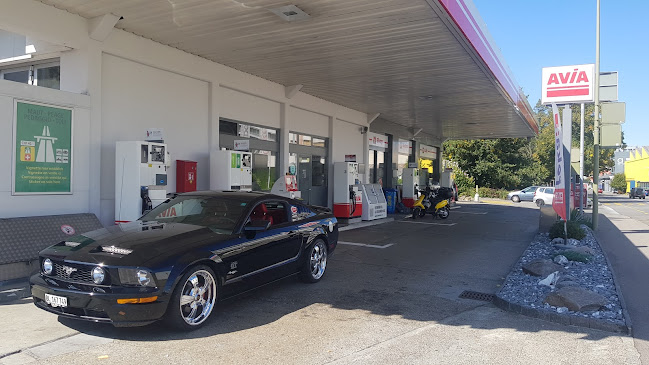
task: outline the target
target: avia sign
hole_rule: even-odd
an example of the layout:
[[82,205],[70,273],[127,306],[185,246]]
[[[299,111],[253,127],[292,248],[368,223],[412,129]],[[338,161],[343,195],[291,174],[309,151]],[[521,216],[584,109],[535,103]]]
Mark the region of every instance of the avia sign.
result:
[[550,67],[542,69],[542,104],[548,104],[588,103],[594,101],[594,64],[581,65]]

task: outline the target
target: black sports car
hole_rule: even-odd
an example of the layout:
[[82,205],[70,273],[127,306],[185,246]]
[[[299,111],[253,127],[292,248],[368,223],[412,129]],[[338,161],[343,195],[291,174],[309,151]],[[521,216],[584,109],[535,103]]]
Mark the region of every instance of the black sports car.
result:
[[308,206],[299,201],[269,194],[250,192],[209,192],[181,193],[146,214],[137,221],[97,230],[76,236],[47,248],[40,253],[41,272],[31,277],[31,290],[35,306],[63,316],[122,326],[146,325],[162,318],[179,329],[194,329],[204,324],[211,314],[216,301],[279,278],[298,273],[305,282],[317,282],[324,276],[328,257],[336,247],[338,236],[337,220],[328,208]]

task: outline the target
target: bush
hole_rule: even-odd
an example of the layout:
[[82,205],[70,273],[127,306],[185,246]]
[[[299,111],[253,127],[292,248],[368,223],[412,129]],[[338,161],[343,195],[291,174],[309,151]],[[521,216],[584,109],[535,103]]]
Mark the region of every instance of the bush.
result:
[[[581,223],[576,222],[572,221],[567,221],[567,230],[568,238],[573,238],[579,240],[583,239],[587,235],[581,227]],[[564,238],[564,222],[560,221],[552,225],[549,231],[549,235],[550,239],[559,238],[557,237]]]
[[479,196],[482,197],[491,198],[506,199],[509,192],[509,191],[502,189],[496,189],[484,187],[480,187],[478,190]]
[[458,194],[465,196],[473,196],[475,193],[475,182],[473,178],[468,176],[463,172],[458,169],[455,174],[455,181],[458,188]]
[[592,218],[588,215],[584,213],[582,213],[577,209],[573,209],[570,213],[570,221],[580,224],[586,225],[592,229]]

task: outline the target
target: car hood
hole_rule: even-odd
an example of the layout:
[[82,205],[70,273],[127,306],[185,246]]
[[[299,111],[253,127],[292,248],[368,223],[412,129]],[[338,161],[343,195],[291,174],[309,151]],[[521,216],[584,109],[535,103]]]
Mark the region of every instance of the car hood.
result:
[[166,223],[137,221],[100,229],[75,236],[41,251],[41,255],[55,259],[120,266],[134,266],[143,265],[150,260],[164,254],[170,256],[177,252],[186,250],[198,244],[202,243],[223,241],[232,238],[232,235],[216,233],[207,227],[180,223]]

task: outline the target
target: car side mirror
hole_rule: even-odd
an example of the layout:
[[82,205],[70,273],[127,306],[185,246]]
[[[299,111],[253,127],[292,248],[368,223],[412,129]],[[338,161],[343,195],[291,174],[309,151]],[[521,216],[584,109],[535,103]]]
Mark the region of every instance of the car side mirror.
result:
[[249,232],[256,232],[268,230],[270,227],[271,223],[270,221],[262,220],[254,220],[244,226],[244,231]]

